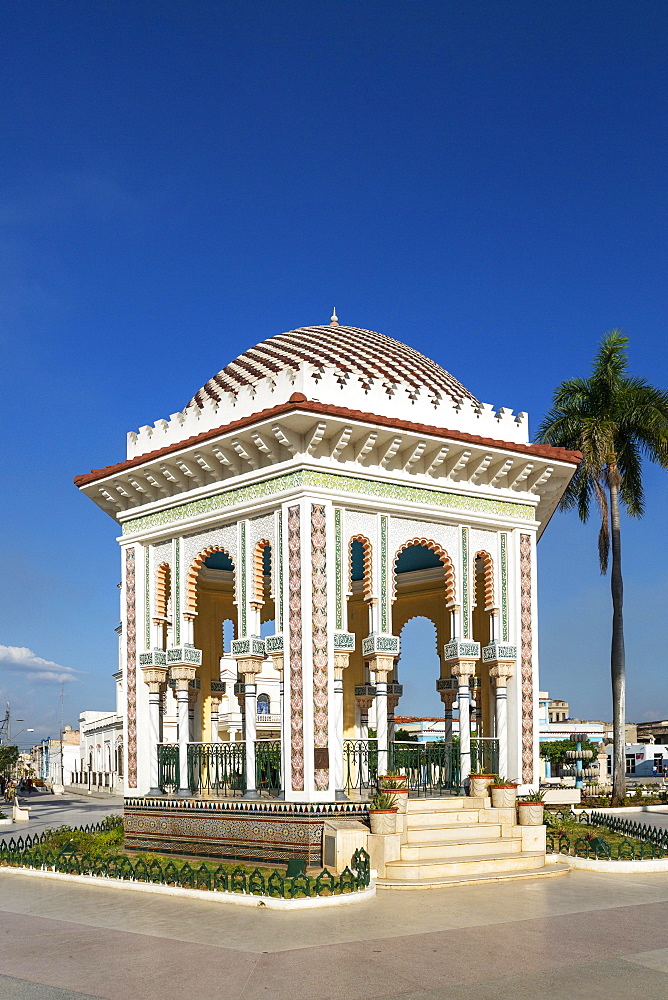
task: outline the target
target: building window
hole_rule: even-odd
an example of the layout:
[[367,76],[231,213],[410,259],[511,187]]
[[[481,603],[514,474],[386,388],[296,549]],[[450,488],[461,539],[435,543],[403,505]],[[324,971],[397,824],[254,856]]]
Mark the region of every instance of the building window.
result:
[[268,694],[259,694],[257,700],[257,713],[263,715],[268,715],[270,712],[270,702]]
[[626,774],[634,774],[636,769],[636,759],[635,754],[626,754]]

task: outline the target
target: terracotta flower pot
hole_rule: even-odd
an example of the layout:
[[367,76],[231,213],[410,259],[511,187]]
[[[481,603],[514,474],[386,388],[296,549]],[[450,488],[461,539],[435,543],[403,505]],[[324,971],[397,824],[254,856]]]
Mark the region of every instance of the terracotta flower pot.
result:
[[477,797],[483,797],[489,794],[489,787],[493,780],[493,775],[473,775],[470,777],[469,792],[470,796]]
[[543,812],[544,808],[542,802],[528,801],[517,801],[519,826],[539,826],[543,824]]
[[517,786],[496,786],[492,785],[491,790],[492,806],[495,808],[512,808],[515,806],[517,794]]
[[397,809],[390,810],[369,810],[370,824],[372,834],[392,834],[396,833],[397,819]]
[[380,786],[382,790],[395,791],[406,787],[407,779],[405,775],[399,775],[397,776],[384,776],[380,778]]
[[394,788],[391,792],[396,800],[396,809],[399,814],[404,814],[407,810],[407,804],[409,793],[409,789],[405,787],[403,788]]

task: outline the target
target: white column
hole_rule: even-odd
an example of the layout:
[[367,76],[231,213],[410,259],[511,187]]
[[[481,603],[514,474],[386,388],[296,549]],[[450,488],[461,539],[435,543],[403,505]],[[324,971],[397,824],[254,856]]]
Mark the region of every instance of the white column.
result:
[[496,737],[498,741],[499,751],[498,769],[501,776],[508,777],[508,733],[507,710],[507,683],[513,671],[512,664],[496,661],[490,668],[490,677],[495,681],[495,711]]
[[387,698],[387,672],[378,670],[376,682],[376,698],[375,702],[376,712],[376,721],[378,756],[378,774],[386,774],[388,765],[388,721]]
[[188,775],[187,756],[189,740],[189,710],[188,681],[179,681],[177,689],[178,739],[179,747],[179,767],[180,771],[179,786],[179,794],[185,796],[191,795],[188,783]]
[[334,702],[331,717],[333,729],[333,738],[332,743],[334,760],[333,764],[335,794],[343,789],[344,776],[343,747],[343,672],[335,667],[334,686]]
[[220,742],[219,725],[219,711],[221,699],[216,697],[211,697],[211,715],[210,719],[211,731],[211,742]]
[[257,798],[255,765],[256,720],[257,702],[257,690],[254,674],[245,675],[244,699],[245,721],[245,745],[246,767],[246,790],[243,798]]
[[470,697],[469,678],[470,674],[463,673],[458,676],[459,682],[458,691],[459,713],[460,747],[460,774],[462,783],[470,776],[471,770],[470,720]]

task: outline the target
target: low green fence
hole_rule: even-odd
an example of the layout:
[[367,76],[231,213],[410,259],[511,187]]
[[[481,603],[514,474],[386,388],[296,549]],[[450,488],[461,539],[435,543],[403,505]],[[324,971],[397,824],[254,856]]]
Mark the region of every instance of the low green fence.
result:
[[[546,839],[547,852],[594,860],[628,861],[656,860],[668,857],[668,831],[619,816],[611,816],[598,812],[575,814],[562,810],[546,811],[546,818],[555,829],[548,828]],[[588,827],[603,827],[616,834],[621,834],[624,838],[617,844],[611,844],[602,836],[586,829]],[[578,822],[583,829],[582,835],[575,837],[559,829],[559,821]],[[640,844],[629,841],[628,836],[638,840]]]
[[[213,869],[203,863],[197,867],[191,866],[187,861],[180,865],[170,860],[164,864],[156,859],[148,862],[141,858],[133,859],[124,855],[98,856],[72,851],[66,847],[59,851],[53,851],[43,846],[46,836],[42,835],[19,837],[0,844],[0,865],[51,871],[77,875],[93,876],[203,890],[239,893],[285,899],[328,896],[365,890],[370,884],[370,864],[368,852],[361,848],[354,852],[350,864],[337,876],[324,869],[316,875],[298,874],[291,877],[276,870],[267,875],[257,868],[250,872],[239,865],[228,871],[222,864]],[[102,824],[79,828],[84,832],[93,833],[109,829]]]

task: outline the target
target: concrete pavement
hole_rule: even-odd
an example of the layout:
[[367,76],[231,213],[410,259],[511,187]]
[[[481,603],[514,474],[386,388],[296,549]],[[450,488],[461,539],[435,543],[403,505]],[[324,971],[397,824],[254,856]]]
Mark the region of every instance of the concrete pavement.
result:
[[[112,814],[123,814],[123,796],[113,796],[103,799],[67,792],[62,795],[55,795],[45,792],[35,792],[31,795],[21,795],[19,799],[21,807],[30,806],[30,820],[13,823],[11,827],[0,827],[0,840],[7,840],[28,834],[33,835],[46,829],[66,825],[76,827],[96,823],[106,816]],[[10,817],[12,808],[9,803],[1,803],[0,810]]]
[[379,894],[374,901],[341,909],[291,913],[235,907],[209,901],[124,893],[122,889],[61,883],[0,871],[0,1000],[245,1000],[549,1000],[627,1000],[636,995],[648,1000],[667,1000],[668,983],[668,875],[609,876],[577,870],[562,878],[464,886],[438,890]]

